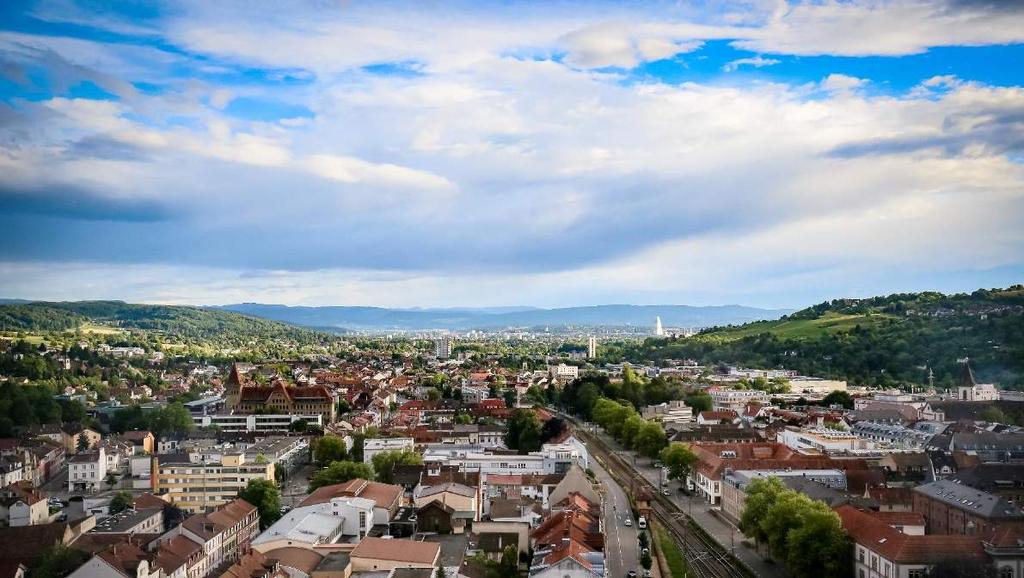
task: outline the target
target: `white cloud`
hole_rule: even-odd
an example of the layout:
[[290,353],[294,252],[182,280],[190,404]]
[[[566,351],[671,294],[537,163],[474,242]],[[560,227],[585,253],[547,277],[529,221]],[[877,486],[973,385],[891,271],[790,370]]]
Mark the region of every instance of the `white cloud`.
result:
[[833,73],[827,76],[821,83],[821,88],[830,92],[842,92],[849,91],[861,88],[867,84],[868,80],[847,75]]
[[777,64],[781,62],[781,61],[777,59],[765,58],[761,56],[755,56],[757,57],[743,58],[731,61],[723,66],[721,70],[728,72],[736,71],[743,66],[750,66],[756,68],[760,68]]
[[[1024,250],[1017,223],[1024,222],[1024,172],[1011,159],[1024,92],[936,76],[904,96],[876,96],[862,89],[868,80],[835,73],[808,87],[766,82],[743,86],[695,83],[622,82],[623,75],[593,69],[632,66],[693,51],[706,38],[740,38],[766,53],[877,50],[885,53],[967,40],[984,13],[956,21],[966,30],[951,32],[950,13],[919,5],[787,7],[776,13],[716,24],[617,12],[598,19],[567,12],[542,21],[530,13],[501,20],[478,15],[410,13],[399,22],[364,7],[318,13],[287,12],[280,27],[253,18],[229,19],[214,2],[198,7],[185,6],[166,32],[216,65],[275,66],[265,86],[170,83],[165,91],[108,102],[58,98],[18,106],[30,130],[0,129],[14,143],[0,153],[0,190],[31,191],[75,185],[112,200],[142,200],[166,206],[175,222],[147,226],[145,244],[112,245],[99,230],[63,232],[55,240],[61,259],[101,262],[87,291],[62,272],[82,269],[8,263],[0,294],[26,295],[33,286],[60,298],[111,297],[203,303],[242,301],[408,305],[600,302],[632,295],[662,295],[661,300],[697,299],[713,290],[741,296],[810,286],[842,294],[844,282],[912,270],[926,274],[1015,266]],[[115,80],[132,82],[155,75],[104,44],[26,39],[76,57],[76,65],[110,66]],[[313,110],[311,118],[259,122],[230,117],[224,110],[233,98],[275,95]],[[385,76],[351,70],[361,65],[408,60],[412,74]],[[883,26],[867,28],[881,13],[919,19],[924,28]],[[860,27],[879,35],[854,46],[838,31]],[[727,68],[771,66],[778,59],[759,56],[732,61]],[[251,268],[275,270],[274,281],[239,276]],[[973,232],[968,240],[948,232],[959,224]],[[291,75],[304,77],[296,86],[274,84]],[[114,250],[128,265],[107,264]],[[137,275],[138,286],[112,286]]]
[[451,189],[452,183],[444,178],[425,171],[421,171],[386,163],[380,164],[370,163],[356,158],[331,155],[313,155],[305,160],[304,165],[312,172],[322,177],[347,183],[374,182],[394,186],[430,189]]

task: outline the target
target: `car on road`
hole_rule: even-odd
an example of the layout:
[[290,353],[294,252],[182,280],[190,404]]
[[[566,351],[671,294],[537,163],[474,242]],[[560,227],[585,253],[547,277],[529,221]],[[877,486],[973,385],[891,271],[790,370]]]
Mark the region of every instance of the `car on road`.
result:
[[626,518],[623,523],[627,527],[631,527],[632,525],[632,519],[630,518]]
[[669,496],[670,494],[670,490],[666,488],[662,490],[662,494],[665,496]]
[[643,573],[643,578],[651,578],[652,575],[650,570],[644,570]]
[[636,578],[637,576],[637,574],[635,570],[631,570],[627,572],[627,578]]

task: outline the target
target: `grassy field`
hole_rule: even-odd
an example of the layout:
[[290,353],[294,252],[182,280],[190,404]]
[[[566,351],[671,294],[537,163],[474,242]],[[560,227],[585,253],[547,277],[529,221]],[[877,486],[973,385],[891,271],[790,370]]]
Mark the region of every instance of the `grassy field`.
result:
[[891,315],[883,314],[840,314],[830,312],[816,319],[794,319],[775,321],[769,321],[749,324],[741,328],[727,328],[708,335],[726,339],[737,339],[769,332],[785,339],[797,339],[817,337],[823,334],[850,330],[859,324],[865,329],[879,324],[891,318]]
[[670,569],[673,578],[686,578],[687,574],[686,570],[687,568],[682,552],[676,542],[670,538],[666,532],[659,526],[654,526],[654,530],[661,554],[665,559]]
[[113,335],[122,333],[122,330],[117,328],[106,326],[90,323],[86,323],[80,327],[80,331],[84,333],[89,333],[99,335]]

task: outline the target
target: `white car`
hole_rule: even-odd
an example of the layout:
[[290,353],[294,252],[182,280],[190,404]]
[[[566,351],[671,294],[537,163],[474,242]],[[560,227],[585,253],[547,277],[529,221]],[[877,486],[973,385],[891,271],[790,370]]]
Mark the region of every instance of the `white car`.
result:
[[632,521],[630,518],[626,518],[624,521],[624,525],[627,527],[631,527],[632,525]]

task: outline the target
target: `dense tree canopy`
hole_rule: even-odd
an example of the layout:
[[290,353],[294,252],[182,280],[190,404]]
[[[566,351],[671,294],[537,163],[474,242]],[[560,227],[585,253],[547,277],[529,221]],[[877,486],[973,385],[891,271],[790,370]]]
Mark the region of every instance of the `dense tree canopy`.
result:
[[391,450],[375,454],[372,458],[373,469],[377,474],[378,481],[389,484],[393,482],[393,471],[395,466],[404,465],[419,465],[423,463],[422,454],[412,450]]
[[255,479],[249,481],[244,489],[239,491],[238,496],[256,507],[259,512],[261,529],[265,529],[280,518],[280,493],[274,482],[267,480]]
[[515,409],[507,421],[507,427],[505,439],[506,446],[523,454],[539,450],[542,444],[542,428],[535,412],[531,409]]
[[326,465],[332,462],[345,460],[348,456],[348,450],[344,440],[335,435],[326,435],[321,437],[314,442],[314,460],[321,465]]
[[374,479],[374,472],[370,465],[361,462],[345,461],[335,461],[325,468],[320,470],[314,474],[309,489],[311,491],[317,488],[325,486],[343,483],[357,478],[368,479]]
[[687,443],[673,442],[663,449],[659,455],[659,459],[668,470],[668,478],[681,481],[686,479],[690,474],[692,467],[697,463],[697,457]]
[[747,498],[740,522],[741,529],[746,535],[768,544],[773,556],[786,564],[789,571],[795,578],[840,578],[850,575],[852,566],[852,546],[837,514],[823,502],[812,500],[805,495],[789,489],[776,477],[753,480],[746,488]]

